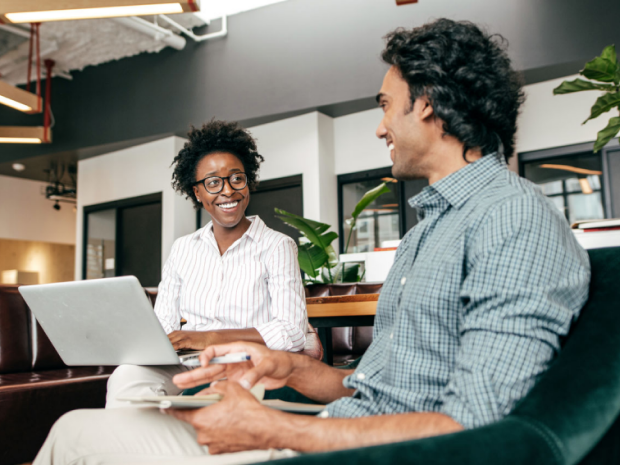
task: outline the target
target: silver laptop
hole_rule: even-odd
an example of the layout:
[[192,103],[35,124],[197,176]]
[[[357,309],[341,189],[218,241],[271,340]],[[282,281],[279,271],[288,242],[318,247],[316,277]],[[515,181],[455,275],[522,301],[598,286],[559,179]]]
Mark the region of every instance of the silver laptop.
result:
[[88,366],[129,364],[140,365],[176,365],[188,359],[197,357],[198,351],[179,356],[174,349],[154,312],[150,302],[137,278],[133,276],[40,285],[20,286],[20,292],[65,364],[71,366]]

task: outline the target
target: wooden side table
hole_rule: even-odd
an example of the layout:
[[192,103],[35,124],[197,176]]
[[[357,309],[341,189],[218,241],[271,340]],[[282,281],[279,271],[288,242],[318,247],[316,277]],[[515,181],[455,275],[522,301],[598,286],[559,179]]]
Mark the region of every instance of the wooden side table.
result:
[[373,326],[379,294],[357,294],[355,295],[320,297],[307,298],[306,300],[309,322],[316,328],[324,348],[324,362],[333,366],[333,356],[331,327]]

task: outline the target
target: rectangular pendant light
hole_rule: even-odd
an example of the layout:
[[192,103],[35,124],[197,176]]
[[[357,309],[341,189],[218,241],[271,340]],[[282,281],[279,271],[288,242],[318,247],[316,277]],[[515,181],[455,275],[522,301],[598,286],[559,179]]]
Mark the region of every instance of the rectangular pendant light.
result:
[[26,91],[0,80],[0,103],[26,113],[32,114],[37,113],[41,113],[42,109],[42,101],[41,97]]
[[0,143],[31,144],[51,143],[51,130],[47,130],[47,138],[46,135],[46,131],[44,127],[20,127],[0,126]]
[[200,11],[199,0],[66,0],[62,1],[52,0],[3,0],[0,4],[0,23],[31,23],[83,19],[171,14]]

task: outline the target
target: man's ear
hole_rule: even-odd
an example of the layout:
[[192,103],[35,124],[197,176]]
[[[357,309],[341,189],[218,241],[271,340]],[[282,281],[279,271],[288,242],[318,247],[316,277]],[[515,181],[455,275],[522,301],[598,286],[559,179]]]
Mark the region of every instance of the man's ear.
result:
[[[422,96],[415,100],[414,110],[417,110],[419,119],[422,121],[427,121],[434,117],[434,111],[430,101],[427,96]],[[417,109],[415,108],[417,105]]]

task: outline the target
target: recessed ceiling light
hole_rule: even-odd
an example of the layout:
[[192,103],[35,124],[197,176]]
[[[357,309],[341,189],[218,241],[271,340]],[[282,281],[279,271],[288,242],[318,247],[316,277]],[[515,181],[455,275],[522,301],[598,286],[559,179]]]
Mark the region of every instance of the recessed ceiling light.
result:
[[12,163],[12,168],[16,171],[20,172],[25,170],[26,166],[20,163],[14,163],[13,165]]

